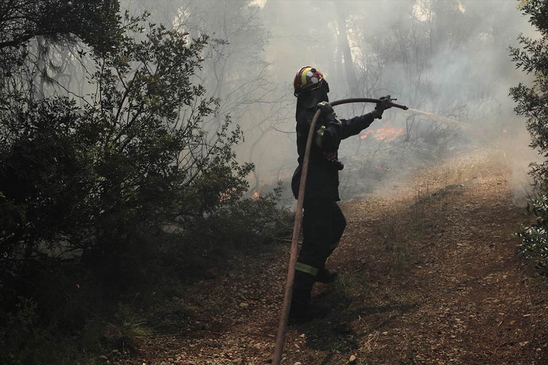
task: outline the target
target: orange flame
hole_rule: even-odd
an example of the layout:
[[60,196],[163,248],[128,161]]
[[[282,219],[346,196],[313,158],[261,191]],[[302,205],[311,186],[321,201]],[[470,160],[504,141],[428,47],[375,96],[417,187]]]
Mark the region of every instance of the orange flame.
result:
[[258,191],[254,190],[253,195],[254,198],[256,199],[260,198],[258,197],[260,196]]
[[405,134],[404,128],[400,128],[398,129],[390,127],[390,121],[383,127],[379,128],[375,130],[370,130],[361,135],[359,139],[366,139],[370,134],[375,139],[379,141],[392,142],[400,136]]
[[507,130],[505,129],[502,130],[503,133],[507,133]]
[[390,142],[393,141],[403,134],[405,134],[405,132],[404,128],[400,128],[398,129],[387,127],[388,128],[383,128],[377,129],[377,130],[373,136],[374,138],[378,140],[382,140],[386,142]]
[[367,138],[370,134],[374,133],[374,131],[372,130],[368,130],[370,131],[364,131],[366,132],[359,137],[362,139],[362,140]]

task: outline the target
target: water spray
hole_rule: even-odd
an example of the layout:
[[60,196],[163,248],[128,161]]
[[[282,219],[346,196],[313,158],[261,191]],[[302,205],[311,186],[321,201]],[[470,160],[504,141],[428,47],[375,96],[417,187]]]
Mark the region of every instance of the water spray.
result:
[[471,129],[470,125],[459,122],[446,117],[441,116],[428,112],[411,108],[408,108],[409,111],[429,117],[429,118],[443,123],[450,126],[454,126],[464,130],[469,130]]
[[[273,359],[273,365],[279,365],[281,361],[287,328],[295,275],[295,269],[298,252],[298,240],[300,235],[306,182],[312,141],[312,137],[314,133],[315,127],[321,111],[317,110],[310,125],[305,151],[298,195],[298,200],[296,209],[294,227],[291,246],[291,251],[288,272],[282,311]],[[361,98],[350,98],[331,102],[330,105],[335,106],[343,104],[363,102],[370,103],[380,103],[381,99]],[[406,106],[397,104],[390,102],[391,107],[399,108],[405,110],[410,109]],[[392,101],[397,99],[389,99]]]

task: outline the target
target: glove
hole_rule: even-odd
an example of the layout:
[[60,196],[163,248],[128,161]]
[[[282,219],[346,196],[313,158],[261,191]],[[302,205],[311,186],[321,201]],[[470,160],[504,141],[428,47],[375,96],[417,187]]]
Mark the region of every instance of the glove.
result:
[[317,104],[317,108],[321,111],[324,116],[329,117],[334,114],[335,114],[334,111],[333,107],[327,102],[326,101],[322,101]]
[[390,95],[387,96],[382,97],[378,100],[380,100],[376,105],[375,110],[371,113],[375,116],[374,117],[378,119],[382,119],[382,115],[384,111],[384,110],[388,109],[392,107],[391,102]]

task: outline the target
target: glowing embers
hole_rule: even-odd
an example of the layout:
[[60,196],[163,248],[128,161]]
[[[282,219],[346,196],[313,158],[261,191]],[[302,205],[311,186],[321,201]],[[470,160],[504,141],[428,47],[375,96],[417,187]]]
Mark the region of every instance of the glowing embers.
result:
[[359,138],[363,140],[367,138],[378,140],[378,141],[391,142],[395,140],[406,133],[404,128],[395,128],[391,127],[391,121],[388,121],[383,127],[376,129],[367,129],[361,134]]

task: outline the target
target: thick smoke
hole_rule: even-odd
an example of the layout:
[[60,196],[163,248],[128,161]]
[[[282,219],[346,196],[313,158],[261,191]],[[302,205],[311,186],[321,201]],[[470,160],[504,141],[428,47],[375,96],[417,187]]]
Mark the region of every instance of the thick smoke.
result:
[[[509,88],[529,79],[510,60],[508,46],[516,46],[519,33],[534,36],[534,31],[517,7],[517,1],[426,0],[344,1],[223,0],[209,1],[187,0],[165,1],[134,0],[123,3],[133,13],[149,10],[153,21],[180,28],[194,36],[204,32],[210,35],[210,46],[204,57],[204,68],[195,81],[203,84],[212,96],[220,99],[220,107],[216,117],[209,122],[213,134],[220,119],[229,114],[245,131],[245,142],[237,150],[240,160],[255,162],[256,172],[250,179],[252,189],[260,190],[280,180],[288,181],[296,165],[294,105],[292,82],[295,72],[303,65],[314,65],[328,76],[331,101],[347,97],[378,97],[389,94],[410,107],[454,120],[457,124],[445,123],[420,114],[391,109],[360,136],[344,141],[339,155],[346,166],[341,176],[343,198],[350,198],[374,193],[378,186],[397,185],[421,168],[449,157],[470,154],[472,150],[489,147],[500,150],[515,160],[516,187],[525,186],[527,164],[535,158],[534,152],[529,149],[525,121],[514,114],[514,103],[508,95]],[[369,112],[375,105],[353,105],[336,108],[342,118]]]
[[[399,185],[398,181],[406,178],[420,168],[448,157],[469,154],[471,149],[486,148],[501,149],[503,154],[510,156],[515,166],[513,176],[516,189],[523,192],[527,182],[527,165],[536,155],[528,147],[528,135],[524,129],[525,121],[514,114],[514,103],[508,95],[509,88],[527,80],[527,76],[517,69],[508,55],[508,46],[517,44],[516,38],[521,33],[535,35],[514,1],[351,1],[293,2],[269,0],[265,4],[263,16],[272,37],[266,51],[274,76],[291,80],[294,70],[305,64],[314,64],[328,75],[333,99],[348,97],[378,97],[389,93],[408,106],[449,118],[469,127],[461,128],[418,114],[391,109],[382,121],[375,122],[369,129],[378,130],[393,129],[394,134],[405,133],[395,140],[370,138],[374,133],[363,139],[346,140],[341,150],[341,159],[348,165],[342,176],[343,197],[349,198],[373,192],[378,186]],[[339,116],[344,117],[370,111],[373,105],[338,108]],[[350,48],[354,75],[350,74],[344,48]],[[294,121],[289,119],[283,129],[290,130]],[[340,38],[341,31],[346,31],[346,37]],[[362,185],[356,187],[356,181],[363,181]]]

